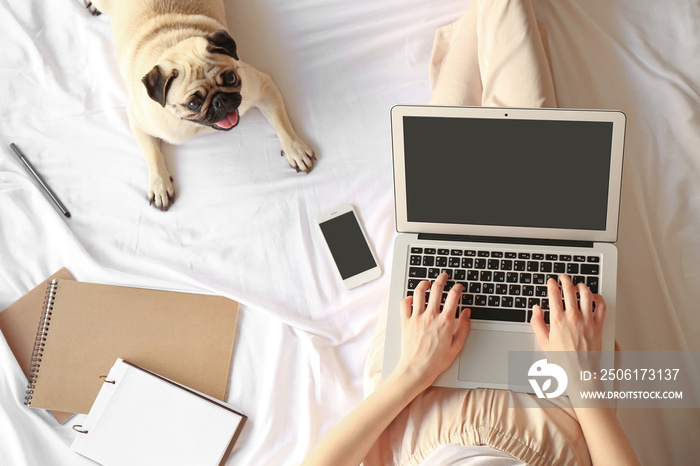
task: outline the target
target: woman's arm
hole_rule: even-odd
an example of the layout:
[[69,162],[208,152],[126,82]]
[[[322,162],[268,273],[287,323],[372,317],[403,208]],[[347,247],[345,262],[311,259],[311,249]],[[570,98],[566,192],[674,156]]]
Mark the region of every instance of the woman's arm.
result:
[[[566,310],[562,305],[561,294],[556,280],[550,279],[547,284],[550,307],[550,328],[546,327],[542,310],[539,306],[534,306],[531,324],[541,347],[545,352],[556,351],[601,351],[602,347],[601,337],[606,308],[601,295],[593,294],[582,282],[575,286],[567,274],[560,277]],[[639,461],[615,414],[615,410],[610,408],[574,407],[590,453],[593,465],[638,465]],[[579,293],[580,307],[575,296]]]
[[447,276],[442,273],[432,286],[429,301],[426,306],[425,295],[429,285],[427,281],[421,282],[414,292],[414,297],[405,298],[401,304],[401,358],[395,370],[378,388],[335,427],[317,446],[304,461],[303,465],[356,465],[360,464],[380,435],[401,411],[418,395],[433,383],[436,378],[450,366],[463,347],[469,328],[469,310],[465,310],[458,319],[454,316],[464,286],[458,284],[451,288],[441,313],[440,303]]

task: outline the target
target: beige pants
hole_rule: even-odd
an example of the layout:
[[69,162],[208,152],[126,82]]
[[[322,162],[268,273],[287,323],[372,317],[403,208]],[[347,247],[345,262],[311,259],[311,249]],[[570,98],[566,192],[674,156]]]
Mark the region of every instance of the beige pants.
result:
[[[485,445],[505,452],[524,462],[534,465],[549,465],[590,464],[590,456],[579,424],[566,398],[556,404],[549,400],[540,400],[531,395],[491,389],[462,390],[432,387],[421,394],[396,418],[380,437],[364,461],[364,466],[419,464],[440,444]],[[538,26],[529,0],[474,0],[468,10],[458,21],[437,30],[431,61],[430,77],[433,93],[430,103],[436,105],[499,106],[522,107],[556,107],[554,88],[547,56],[543,29]],[[387,310],[385,304],[372,342],[365,372],[365,388],[367,395],[380,384]]]

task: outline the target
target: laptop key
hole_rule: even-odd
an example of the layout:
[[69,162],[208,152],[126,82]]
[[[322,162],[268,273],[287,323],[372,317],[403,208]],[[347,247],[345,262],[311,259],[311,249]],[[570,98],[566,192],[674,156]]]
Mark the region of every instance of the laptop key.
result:
[[410,290],[414,290],[418,285],[421,281],[422,280],[414,279],[409,279],[407,288]]
[[486,306],[487,302],[487,296],[483,295],[477,295],[475,298],[475,305],[478,306]]
[[598,265],[586,264],[582,264],[580,269],[580,273],[586,275],[598,275],[599,273],[599,267]]
[[409,261],[410,265],[421,265],[422,261],[422,259],[420,255],[411,255]]
[[[550,315],[549,311],[544,311],[543,314],[545,323],[548,324],[550,323]],[[528,323],[532,321],[531,320],[533,313],[532,311],[528,311],[527,317],[527,321]]]
[[511,309],[497,309],[485,307],[471,307],[471,319],[516,322],[525,322],[526,314],[525,310]]
[[409,277],[414,278],[426,278],[427,276],[427,270],[426,268],[418,267],[410,267],[409,270]]
[[589,277],[585,280],[587,285],[591,291],[593,293],[597,294],[599,290],[599,281],[598,277]]

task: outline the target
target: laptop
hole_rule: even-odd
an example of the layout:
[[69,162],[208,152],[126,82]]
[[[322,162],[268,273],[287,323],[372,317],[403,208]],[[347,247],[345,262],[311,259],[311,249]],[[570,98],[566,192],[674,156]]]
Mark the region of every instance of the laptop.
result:
[[532,386],[508,384],[508,352],[540,350],[529,322],[534,304],[540,304],[549,320],[546,280],[565,273],[605,297],[607,313],[603,334],[603,351],[614,350],[617,267],[617,241],[626,115],[619,111],[589,110],[413,106],[395,106],[391,112],[397,238],[395,242],[388,305],[383,375],[388,377],[399,361],[401,336],[399,302],[411,293],[421,280],[433,280],[445,270],[450,278],[442,300],[452,284],[459,282],[465,286],[458,312],[467,307],[471,309],[471,328],[462,352],[447,371],[434,383],[438,386],[470,388],[484,387],[533,392]]

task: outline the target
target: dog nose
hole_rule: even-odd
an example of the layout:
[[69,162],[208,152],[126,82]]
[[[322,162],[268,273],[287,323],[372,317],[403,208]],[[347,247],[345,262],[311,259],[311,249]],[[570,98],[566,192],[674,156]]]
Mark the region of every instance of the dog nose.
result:
[[215,95],[212,101],[212,105],[216,108],[223,106],[225,107],[226,103],[228,103],[228,95],[226,94],[220,93]]
[[241,102],[240,94],[230,93],[221,92],[214,95],[211,105],[216,110],[217,110],[223,107],[228,113],[235,110]]

